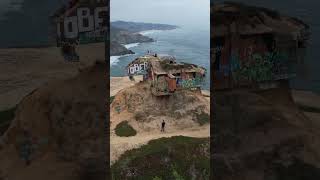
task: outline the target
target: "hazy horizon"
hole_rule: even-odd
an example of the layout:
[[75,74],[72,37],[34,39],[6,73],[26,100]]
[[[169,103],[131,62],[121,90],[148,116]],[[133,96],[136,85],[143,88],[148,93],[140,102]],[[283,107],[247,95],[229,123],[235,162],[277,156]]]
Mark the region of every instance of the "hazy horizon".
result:
[[175,0],[177,1],[169,0],[134,0],[136,1],[128,0],[110,0],[110,21],[130,21],[134,22],[157,23],[175,25],[182,27],[189,27],[203,29],[210,29],[210,0]]

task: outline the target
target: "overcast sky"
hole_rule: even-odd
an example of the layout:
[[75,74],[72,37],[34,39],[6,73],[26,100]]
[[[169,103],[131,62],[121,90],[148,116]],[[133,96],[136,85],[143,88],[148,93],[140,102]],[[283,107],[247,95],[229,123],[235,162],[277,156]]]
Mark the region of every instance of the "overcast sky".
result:
[[199,27],[208,29],[210,21],[210,9],[209,11],[210,0],[111,0],[111,15],[111,21],[120,20],[142,22],[161,23],[177,25],[182,26],[188,26]]

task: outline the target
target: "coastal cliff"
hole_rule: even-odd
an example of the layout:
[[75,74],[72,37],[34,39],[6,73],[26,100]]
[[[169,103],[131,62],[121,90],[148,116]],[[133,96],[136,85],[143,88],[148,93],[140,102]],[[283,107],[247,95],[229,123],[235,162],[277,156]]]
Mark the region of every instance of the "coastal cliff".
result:
[[130,50],[129,50],[124,46],[125,44],[138,43],[154,42],[154,39],[151,38],[143,35],[138,32],[150,30],[170,30],[178,28],[177,26],[161,24],[145,23],[128,22],[122,21],[114,21],[116,22],[111,22],[110,35],[110,40],[111,44],[110,49],[110,55],[112,56],[116,56],[128,54],[133,54],[134,52]]

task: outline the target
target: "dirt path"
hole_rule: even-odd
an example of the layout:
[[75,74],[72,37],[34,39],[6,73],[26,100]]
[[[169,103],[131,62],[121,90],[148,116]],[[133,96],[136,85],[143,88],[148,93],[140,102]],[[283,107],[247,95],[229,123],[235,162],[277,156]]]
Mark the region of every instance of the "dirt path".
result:
[[113,133],[111,134],[110,141],[110,150],[111,148],[110,155],[111,160],[110,163],[112,164],[126,151],[131,149],[138,148],[152,140],[157,139],[164,137],[181,136],[195,137],[198,138],[209,137],[210,135],[210,125],[206,125],[206,126],[196,128],[192,128],[176,131],[171,131],[163,133],[159,131],[154,131],[146,133],[139,133],[135,136],[129,137],[121,137],[117,136]]

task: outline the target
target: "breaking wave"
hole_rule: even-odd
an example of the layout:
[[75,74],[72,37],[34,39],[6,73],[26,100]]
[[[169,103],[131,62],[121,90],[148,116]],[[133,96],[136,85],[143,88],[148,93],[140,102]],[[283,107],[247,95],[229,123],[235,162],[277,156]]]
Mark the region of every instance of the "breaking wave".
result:
[[138,46],[140,43],[130,43],[132,44],[129,44],[123,45],[128,49]]
[[165,30],[149,30],[145,31],[142,31],[138,33],[142,35],[146,35],[153,34],[158,32],[162,32]]

